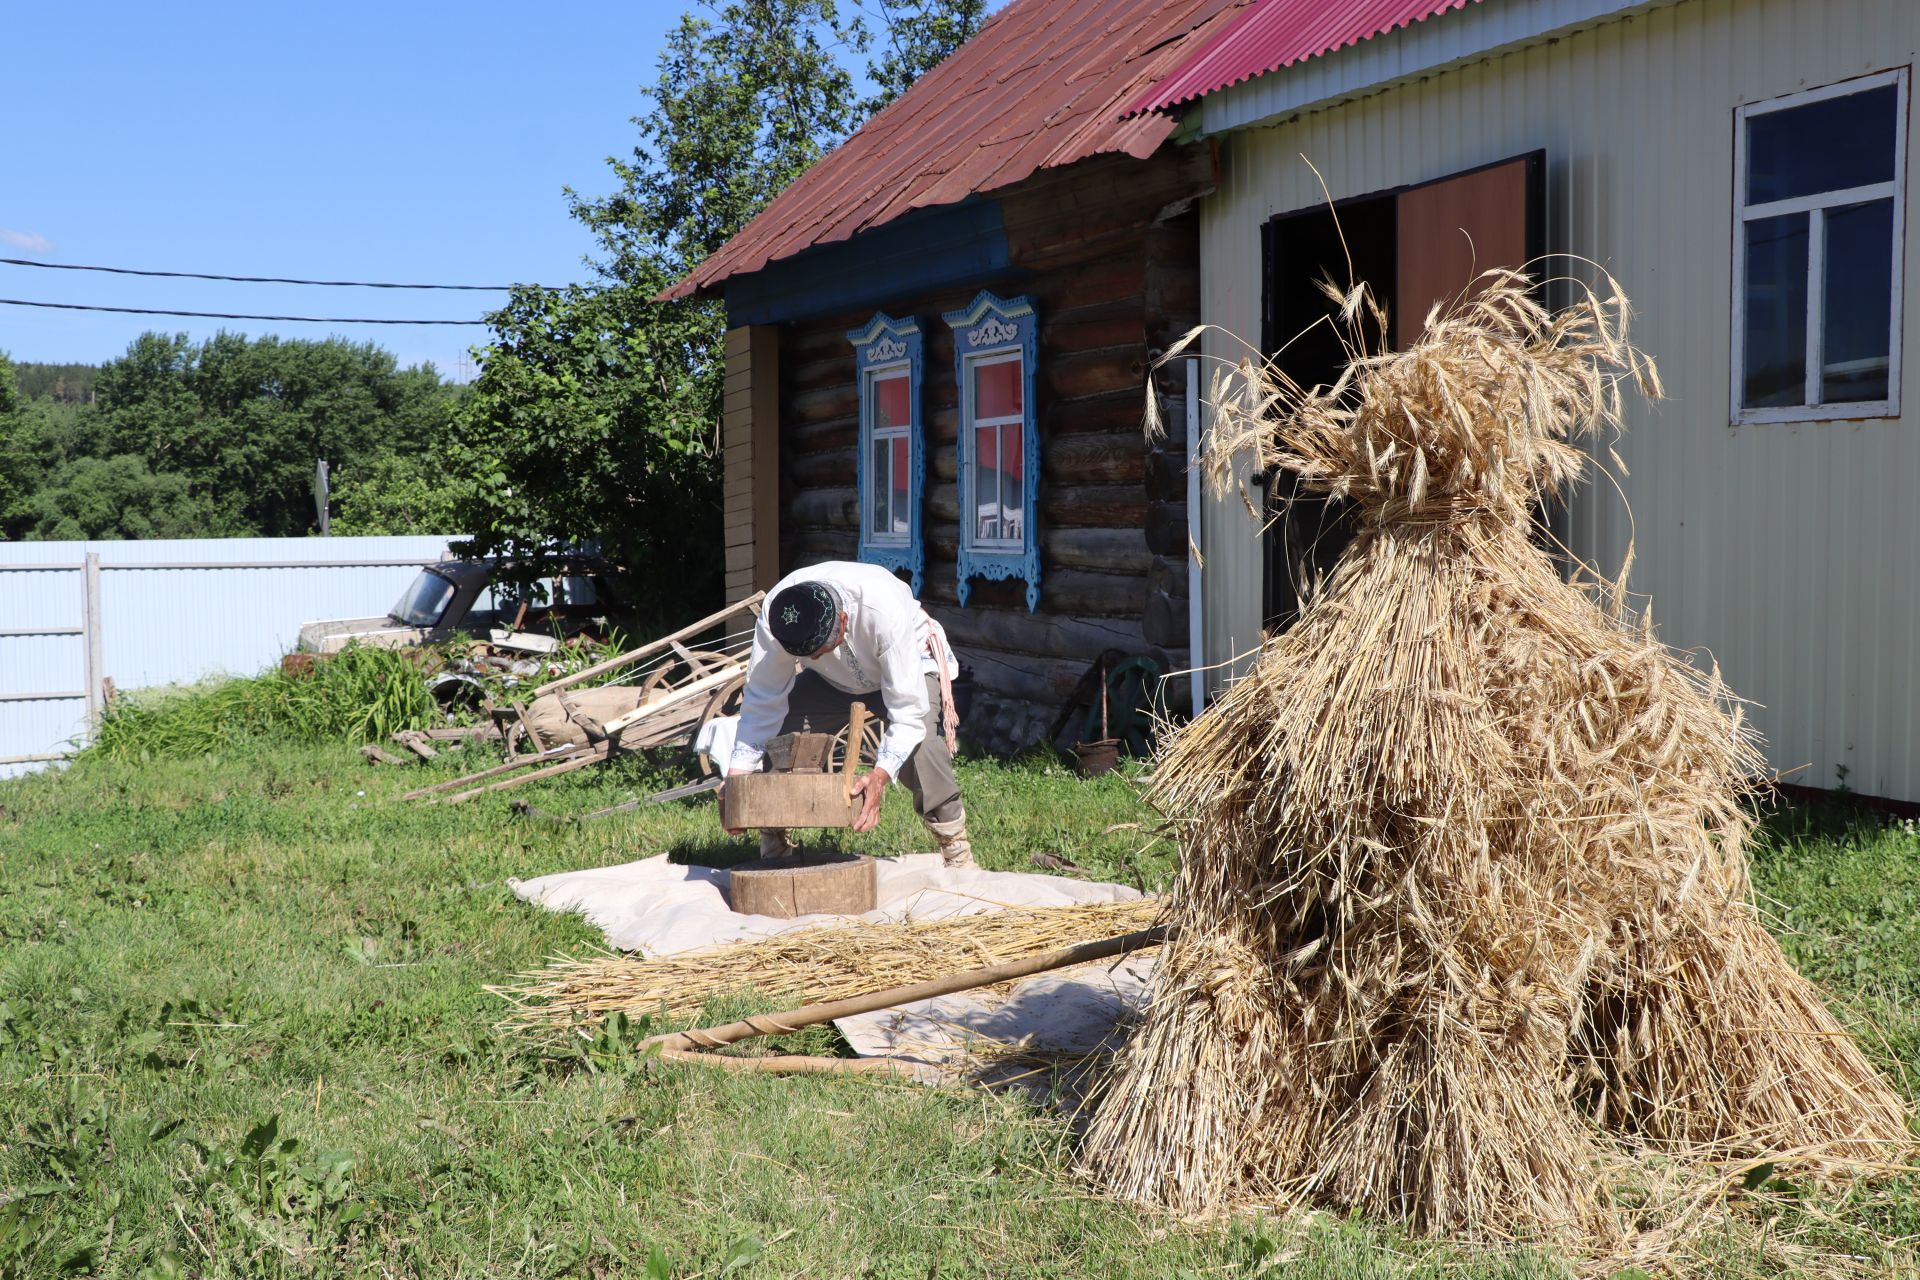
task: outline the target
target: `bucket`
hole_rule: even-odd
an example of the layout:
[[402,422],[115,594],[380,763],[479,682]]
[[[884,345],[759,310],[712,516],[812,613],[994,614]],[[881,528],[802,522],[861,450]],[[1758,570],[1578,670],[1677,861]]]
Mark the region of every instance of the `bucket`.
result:
[[1113,770],[1119,763],[1121,744],[1118,739],[1109,738],[1091,742],[1075,743],[1073,747],[1077,771],[1083,776],[1090,777],[1099,776]]

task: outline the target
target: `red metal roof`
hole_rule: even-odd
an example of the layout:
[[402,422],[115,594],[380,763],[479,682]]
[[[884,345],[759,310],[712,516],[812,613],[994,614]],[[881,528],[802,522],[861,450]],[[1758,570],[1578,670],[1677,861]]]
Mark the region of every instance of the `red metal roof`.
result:
[[1479,0],[1260,0],[1167,77],[1151,86],[1127,108],[1127,115],[1156,112],[1307,59],[1323,55]]
[[1150,157],[1177,123],[1164,115],[1122,116],[1126,106],[1192,54],[1253,0],[1014,0],[958,50],[796,180],[735,236],[661,297],[684,298],[820,244],[842,241],[917,208],[956,204],[971,195],[1011,186],[1037,172],[1105,153]]

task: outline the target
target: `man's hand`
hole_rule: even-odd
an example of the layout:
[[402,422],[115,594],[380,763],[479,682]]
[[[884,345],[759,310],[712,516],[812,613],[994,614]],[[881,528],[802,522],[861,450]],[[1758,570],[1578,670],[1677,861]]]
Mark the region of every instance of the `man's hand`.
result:
[[[717,814],[722,815],[721,820],[723,829],[729,836],[737,836],[743,834],[744,829],[727,827],[724,820],[724,811],[725,781],[716,792],[717,802]],[[742,768],[729,768],[727,776],[741,776],[755,771]]]
[[859,776],[849,785],[849,796],[859,802],[860,809],[852,824],[852,830],[858,833],[870,831],[878,826],[883,796],[892,776],[884,769],[876,767],[868,773]]

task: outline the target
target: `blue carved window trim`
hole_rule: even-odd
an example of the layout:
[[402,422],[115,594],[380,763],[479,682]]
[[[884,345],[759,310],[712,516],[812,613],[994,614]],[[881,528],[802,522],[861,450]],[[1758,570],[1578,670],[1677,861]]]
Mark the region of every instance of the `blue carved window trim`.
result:
[[[923,365],[923,334],[914,319],[897,320],[877,313],[867,325],[846,335],[855,348],[860,411],[858,461],[859,559],[909,573],[916,596],[923,589],[924,549],[922,501],[926,465],[922,408]],[[876,424],[873,388],[879,381],[904,375],[907,381],[908,422],[904,434],[908,449],[907,530],[904,537],[875,530],[873,485],[886,479],[873,474],[872,461]]]
[[[954,329],[956,378],[959,390],[958,485],[960,520],[957,597],[962,607],[967,603],[971,579],[1024,580],[1029,611],[1037,609],[1041,581],[1037,503],[1041,464],[1034,390],[1037,355],[1037,315],[1029,298],[1005,300],[983,290],[966,309],[943,314],[943,320]],[[974,384],[972,374],[977,366],[1006,362],[1018,358],[1021,369],[1021,485],[1023,492],[1019,534],[1005,538],[984,537],[976,498]]]

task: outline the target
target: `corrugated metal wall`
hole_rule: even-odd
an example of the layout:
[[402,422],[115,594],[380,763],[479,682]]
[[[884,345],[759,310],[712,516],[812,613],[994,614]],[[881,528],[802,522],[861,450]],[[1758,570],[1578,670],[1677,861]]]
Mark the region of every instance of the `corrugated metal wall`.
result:
[[[1834,786],[1840,776],[1862,793],[1920,801],[1920,761],[1913,710],[1920,693],[1920,600],[1910,581],[1920,557],[1920,436],[1909,421],[1728,427],[1733,113],[1737,106],[1912,62],[1920,42],[1920,5],[1904,0],[1685,0],[1264,127],[1222,136],[1223,187],[1202,209],[1206,320],[1257,340],[1260,320],[1259,226],[1271,215],[1321,203],[1322,191],[1301,157],[1313,160],[1337,198],[1439,177],[1540,147],[1548,153],[1548,247],[1604,262],[1637,304],[1636,340],[1659,361],[1671,398],[1654,409],[1635,406],[1620,452],[1631,470],[1622,497],[1609,484],[1589,485],[1572,510],[1575,549],[1605,569],[1617,569],[1630,536],[1637,540],[1631,587],[1650,596],[1661,634],[1671,645],[1708,651],[1753,709],[1774,765],[1805,785]],[[1218,662],[1257,622],[1259,557],[1248,521],[1225,507],[1208,513],[1208,658]],[[1911,283],[1920,253],[1908,237],[1903,330],[1920,329],[1920,290]]]
[[[448,536],[305,539],[162,540],[131,542],[36,542],[0,544],[0,758],[59,753],[85,730],[87,677],[83,563],[89,552],[100,559],[100,673],[122,690],[195,681],[215,674],[256,674],[293,648],[301,623],[320,619],[382,615],[393,605],[421,565],[445,557]],[[0,778],[38,766],[23,762],[0,766]]]

